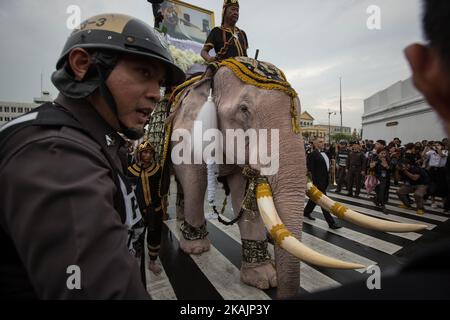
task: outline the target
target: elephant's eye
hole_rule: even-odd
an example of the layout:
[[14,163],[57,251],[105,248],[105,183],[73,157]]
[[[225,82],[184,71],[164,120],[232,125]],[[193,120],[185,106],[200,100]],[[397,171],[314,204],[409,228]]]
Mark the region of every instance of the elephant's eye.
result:
[[249,110],[247,105],[241,105],[239,108],[242,113],[249,113]]

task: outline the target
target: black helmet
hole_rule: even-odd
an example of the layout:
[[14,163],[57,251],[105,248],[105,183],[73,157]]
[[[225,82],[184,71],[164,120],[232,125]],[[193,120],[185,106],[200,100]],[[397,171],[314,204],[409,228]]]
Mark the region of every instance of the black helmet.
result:
[[[184,72],[178,67],[174,63],[167,47],[154,29],[138,19],[122,14],[102,14],[90,18],[83,22],[68,38],[56,66],[57,70],[52,75],[52,81],[57,89],[66,97],[78,99],[85,98],[98,89],[114,113],[118,115],[116,103],[106,84],[106,79],[117,64],[120,53],[137,55],[154,59],[165,65],[167,71],[166,86],[172,86],[183,82],[185,78]],[[76,81],[68,65],[67,57],[74,48],[93,49],[92,57],[92,67],[83,81]],[[143,136],[143,131],[126,127],[119,119],[121,130],[128,138],[135,140]]]
[[80,24],[80,28],[73,31],[66,42],[61,55],[57,63],[56,68],[61,70],[70,51],[75,48],[98,49],[138,55],[153,58],[161,62],[166,66],[168,73],[166,86],[170,86],[178,84],[184,81],[185,75],[183,71],[175,65],[167,47],[155,30],[141,20],[122,14],[102,14],[90,18]]

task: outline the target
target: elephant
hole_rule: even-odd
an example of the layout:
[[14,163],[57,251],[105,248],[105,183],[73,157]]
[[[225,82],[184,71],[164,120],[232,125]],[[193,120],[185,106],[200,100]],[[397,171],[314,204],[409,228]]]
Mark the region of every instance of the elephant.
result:
[[[205,102],[211,96],[217,112],[217,128],[222,134],[225,163],[219,165],[219,176],[225,179],[231,191],[233,213],[240,213],[250,179],[245,173],[245,168],[260,174],[255,192],[257,201],[256,215],[237,220],[243,244],[243,259],[241,269],[241,281],[249,285],[262,289],[277,287],[277,298],[287,298],[296,295],[300,284],[299,259],[310,263],[328,267],[357,269],[365,266],[344,262],[324,256],[300,244],[305,194],[308,191],[311,198],[325,206],[341,218],[350,217],[350,221],[367,227],[380,222],[373,218],[368,219],[342,206],[333,207],[333,204],[307,181],[306,158],[303,139],[298,129],[297,115],[300,114],[300,100],[280,70],[272,64],[244,57],[236,57],[215,65],[217,69],[211,77],[204,77],[183,85],[181,90],[176,90],[172,98],[175,110],[168,120],[171,124],[172,139],[170,148],[174,150],[180,141],[174,138],[174,133],[180,130],[191,132]],[[173,165],[176,178],[184,192],[184,229],[180,244],[181,249],[188,254],[200,254],[209,250],[210,242],[207,236],[204,208],[205,193],[207,189],[207,168],[205,164],[180,163]],[[265,165],[260,161],[250,163],[251,154],[257,154],[258,144],[246,142],[244,149],[245,159],[239,162],[238,154],[230,155],[227,147],[234,144],[226,134],[227,130],[266,130],[271,138],[275,129],[279,136],[277,151],[271,145],[267,146],[268,153],[276,154],[279,158],[278,171],[269,175],[261,175]],[[266,255],[264,245],[267,249],[267,229],[277,244],[275,248],[275,263]],[[256,248],[259,258],[246,257],[246,245]],[[381,223],[379,230],[392,230]],[[401,224],[391,223],[396,231],[402,231],[395,227]],[[404,231],[415,229],[406,227]]]

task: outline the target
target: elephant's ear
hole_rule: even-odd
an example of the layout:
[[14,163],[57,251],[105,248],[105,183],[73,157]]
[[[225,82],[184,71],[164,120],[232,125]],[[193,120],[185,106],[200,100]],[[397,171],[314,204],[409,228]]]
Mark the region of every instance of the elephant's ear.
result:
[[202,79],[183,90],[183,91],[180,95],[179,104],[176,108],[173,116],[180,120],[184,123],[192,123],[195,121],[200,110],[207,99],[211,85],[211,79]]

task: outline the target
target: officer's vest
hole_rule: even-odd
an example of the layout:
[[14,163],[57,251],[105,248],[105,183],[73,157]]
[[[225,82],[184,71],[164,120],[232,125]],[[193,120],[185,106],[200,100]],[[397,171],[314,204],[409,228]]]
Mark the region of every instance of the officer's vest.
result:
[[122,223],[126,224],[128,228],[128,247],[131,253],[134,253],[137,242],[144,229],[144,225],[135,195],[127,180],[117,168],[113,160],[101,144],[73,117],[65,111],[59,108],[55,108],[52,103],[45,103],[32,111],[3,125],[0,129],[0,160],[4,152],[3,148],[8,140],[16,133],[23,128],[31,126],[64,127],[70,127],[81,131],[86,134],[100,145],[102,153],[108,161],[114,178],[114,182],[116,186],[117,192],[114,196],[114,207],[119,212]]

